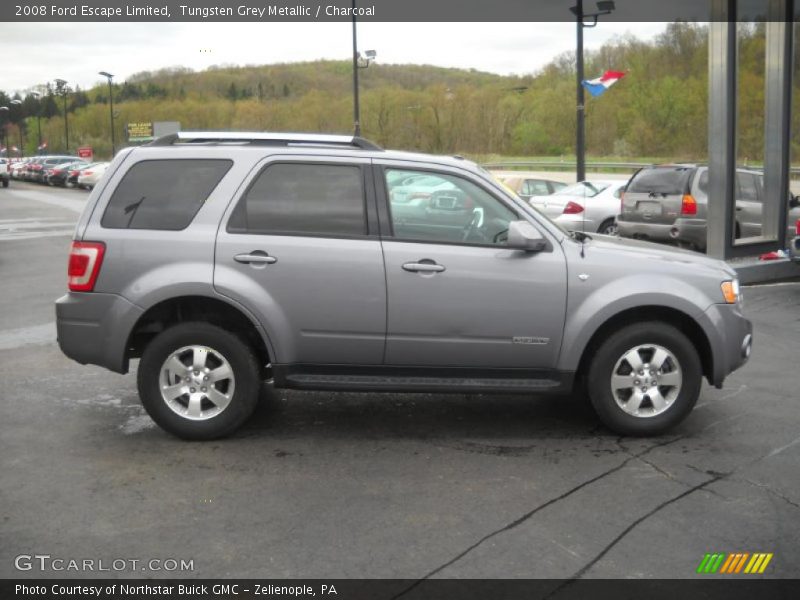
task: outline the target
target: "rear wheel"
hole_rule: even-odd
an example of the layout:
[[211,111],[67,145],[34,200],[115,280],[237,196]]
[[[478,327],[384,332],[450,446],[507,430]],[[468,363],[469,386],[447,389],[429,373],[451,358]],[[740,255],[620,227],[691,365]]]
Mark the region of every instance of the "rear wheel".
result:
[[251,347],[238,336],[217,326],[202,322],[190,322],[174,326],[162,332],[146,347],[139,365],[137,380],[140,398],[147,412],[160,427],[181,438],[195,440],[207,440],[226,436],[238,428],[250,417],[258,401],[260,386],[260,372],[257,359]]
[[603,222],[598,229],[598,233],[605,235],[617,235],[618,231],[617,223],[614,218],[610,218]]
[[625,327],[612,335],[597,348],[589,368],[587,386],[591,402],[601,420],[610,428],[620,434],[637,436],[656,435],[664,432],[684,419],[695,405],[701,388],[702,374],[698,353],[688,338],[673,326],[660,322],[645,322]]

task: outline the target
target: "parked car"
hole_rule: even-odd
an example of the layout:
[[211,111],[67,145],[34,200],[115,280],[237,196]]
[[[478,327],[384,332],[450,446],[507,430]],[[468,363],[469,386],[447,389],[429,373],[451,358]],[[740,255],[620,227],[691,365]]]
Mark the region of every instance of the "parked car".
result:
[[595,232],[606,235],[616,235],[617,231],[616,218],[619,212],[621,195],[627,183],[627,180],[615,180],[611,181],[593,181],[596,187],[603,187],[598,193],[592,196],[577,197],[567,203],[561,213],[554,220],[567,229],[585,232]]
[[800,216],[790,224],[792,225],[794,230],[791,235],[786,238],[789,240],[789,256],[794,261],[800,263]]
[[69,178],[72,172],[78,172],[87,168],[90,164],[83,161],[78,161],[78,162],[59,164],[48,170],[46,178],[48,184],[54,186],[59,186],[66,187],[68,178]]
[[30,178],[28,180],[39,183],[47,183],[48,172],[55,167],[62,164],[75,162],[81,160],[77,157],[69,156],[53,155],[40,157],[31,163]]
[[88,167],[80,172],[77,178],[77,183],[78,187],[86,189],[93,189],[108,167],[110,163],[106,162],[98,162],[92,164]]
[[[702,251],[706,250],[708,191],[708,168],[702,165],[688,164],[647,166],[633,175],[623,195],[618,223],[620,236],[677,244],[687,248]],[[740,168],[736,170],[735,188],[736,192],[736,218],[734,226],[734,238],[755,237],[761,235],[762,223],[763,178],[762,172]],[[792,213],[790,208],[788,224],[792,222]]]
[[[78,221],[68,263],[68,293],[56,302],[58,344],[68,357],[125,374],[138,357],[137,386],[144,407],[161,428],[187,439],[210,439],[233,433],[254,412],[263,380],[272,379],[276,388],[425,392],[511,392],[529,394],[578,390],[587,395],[604,424],[622,434],[649,435],[665,431],[689,415],[699,395],[703,377],[716,386],[750,357],[753,329],[742,313],[736,272],[726,263],[698,254],[636,241],[568,232],[502,186],[476,164],[459,158],[387,151],[359,137],[301,134],[180,132],[143,146],[121,150],[105,174],[109,184],[90,196]],[[436,177],[430,210],[398,219],[395,186],[409,176]]]
[[502,182],[523,199],[528,200],[533,196],[542,196],[549,195],[566,188],[568,184],[562,182],[544,179],[523,177],[503,177]]
[[30,162],[34,157],[27,157],[20,160],[13,162],[9,165],[9,169],[10,177],[17,180],[21,179],[25,169]]
[[564,188],[552,195],[531,197],[530,204],[568,229],[612,235],[616,235],[616,219],[620,206],[620,194],[627,182],[623,180],[593,180],[579,182]]

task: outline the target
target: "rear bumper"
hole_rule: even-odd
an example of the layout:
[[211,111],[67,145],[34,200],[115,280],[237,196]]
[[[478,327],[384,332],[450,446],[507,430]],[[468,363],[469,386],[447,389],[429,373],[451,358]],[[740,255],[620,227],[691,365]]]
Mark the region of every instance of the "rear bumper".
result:
[[63,353],[70,358],[82,364],[95,364],[119,373],[128,372],[127,344],[130,333],[144,310],[115,294],[70,292],[56,301],[56,319],[58,343]]
[[706,310],[704,315],[708,320],[715,335],[713,339],[709,339],[713,357],[713,370],[710,383],[720,387],[727,375],[739,368],[749,359],[753,338],[752,323],[744,317],[740,304],[714,304]]
[[707,221],[704,219],[684,219],[678,218],[673,225],[675,231],[674,236],[677,241],[691,244],[702,251],[706,248],[707,232]]
[[665,242],[672,242],[676,241],[670,236],[670,231],[673,226],[672,224],[663,224],[620,220],[618,216],[617,224],[618,228],[618,235],[623,237]]

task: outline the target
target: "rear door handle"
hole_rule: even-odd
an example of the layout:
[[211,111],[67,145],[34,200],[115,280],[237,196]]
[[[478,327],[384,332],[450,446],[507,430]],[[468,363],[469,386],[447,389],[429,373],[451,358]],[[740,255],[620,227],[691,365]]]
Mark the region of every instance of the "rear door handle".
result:
[[260,251],[256,251],[248,254],[238,254],[233,257],[236,262],[247,264],[273,264],[277,262],[277,258],[266,254]]
[[445,266],[430,262],[410,262],[402,265],[403,269],[410,272],[430,272],[428,273],[442,272],[446,270]]

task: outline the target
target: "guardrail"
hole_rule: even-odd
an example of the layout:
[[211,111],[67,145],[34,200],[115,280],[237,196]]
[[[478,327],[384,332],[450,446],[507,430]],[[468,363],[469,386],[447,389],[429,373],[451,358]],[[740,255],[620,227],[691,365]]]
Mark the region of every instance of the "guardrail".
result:
[[[512,170],[516,169],[539,170],[545,171],[549,170],[560,171],[565,170],[572,171],[576,169],[576,161],[506,161],[502,162],[482,163],[485,169],[507,169]],[[653,165],[655,163],[627,162],[588,162],[584,165],[587,171],[628,171],[632,172],[641,168]],[[794,166],[790,168],[790,173],[795,177],[800,175],[800,166]],[[761,166],[740,165],[739,167],[758,171],[763,170]]]

